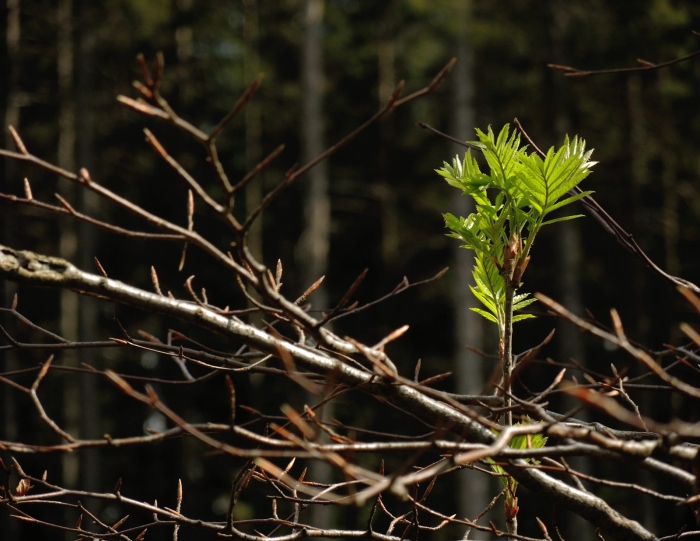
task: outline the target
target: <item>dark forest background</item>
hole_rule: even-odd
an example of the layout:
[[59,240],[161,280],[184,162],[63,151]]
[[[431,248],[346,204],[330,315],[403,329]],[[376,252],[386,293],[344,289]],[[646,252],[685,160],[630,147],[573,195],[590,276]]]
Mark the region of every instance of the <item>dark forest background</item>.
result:
[[[547,67],[548,62],[590,69],[636,66],[638,57],[654,63],[677,58],[699,49],[700,4],[692,0],[471,2],[456,0],[326,0],[316,45],[321,53],[321,146],[335,142],[374,113],[403,79],[408,93],[426,85],[454,55],[458,66],[438,90],[397,110],[332,157],[326,165],[330,245],[321,308],[334,304],[363,269],[370,271],[357,297],[364,302],[388,293],[405,277],[421,281],[449,265],[447,276],[335,324],[334,330],[373,343],[405,323],[412,328],[390,351],[407,375],[421,358],[423,377],[453,371],[441,388],[463,392],[478,392],[493,367],[497,338],[473,319],[465,336],[469,260],[457,258],[456,241],[445,237],[442,212],[464,212],[459,199],[434,170],[463,150],[416,124],[421,121],[462,140],[473,139],[473,127],[497,129],[517,117],[540,148],[560,143],[565,133],[584,137],[598,162],[585,187],[665,271],[699,284],[700,142],[700,64],[695,60],[660,70],[573,78]],[[3,10],[0,82],[3,125],[14,124],[33,153],[68,168],[88,167],[91,177],[149,209],[185,224],[186,187],[144,141],[143,118],[115,101],[118,94],[136,97],[130,81],[140,77],[135,55],[165,54],[164,94],[179,114],[206,131],[216,124],[260,72],[266,76],[254,100],[219,140],[220,157],[230,176],[237,179],[281,143],[287,144],[281,156],[236,204],[250,207],[313,148],[303,132],[311,117],[303,99],[314,91],[304,84],[308,24],[302,0],[261,1],[181,0],[6,0]],[[534,251],[523,290],[543,292],[581,314],[607,321],[609,308],[618,308],[629,336],[656,350],[681,340],[677,324],[693,317],[677,292],[624,250],[591,218],[545,229]],[[92,272],[94,255],[111,276],[150,289],[150,266],[158,268],[161,287],[182,295],[184,279],[193,274],[218,305],[242,305],[236,285],[222,281],[199,253],[190,252],[185,270],[177,271],[182,246],[137,242],[1,201],[2,242],[13,247],[66,256]],[[211,518],[224,513],[236,464],[218,455],[200,455],[200,445],[184,439],[167,446],[50,457],[49,475],[72,477],[74,483],[107,490],[122,476],[124,492],[149,500],[172,500],[176,471],[185,471],[185,501],[192,513]],[[80,389],[55,377],[50,383],[54,410],[68,426],[89,409],[80,429],[92,436],[137,434],[166,420],[107,389],[108,383],[84,377]],[[303,210],[315,185],[305,177],[264,213],[256,248],[270,268],[281,258],[285,270],[284,289],[293,298],[308,288],[311,259],[299,240],[309,226]],[[556,326],[557,334],[522,384],[536,388],[559,370],[555,361],[575,360],[605,374],[613,363],[633,376],[637,367],[623,355],[543,314],[516,326],[515,351],[535,346]],[[4,306],[18,290],[21,313],[61,335],[93,339],[119,335],[111,303],[83,306],[66,294],[5,284]],[[5,161],[0,169],[2,192],[22,194],[22,178],[29,177],[36,197],[50,200],[55,192],[109,221],[125,224],[133,219],[74,191],[45,171]],[[158,392],[188,420],[225,420],[227,409],[221,378],[191,386],[161,384]],[[67,367],[86,363],[138,375],[178,376],[175,364],[144,354],[105,349],[56,356]],[[0,386],[2,438],[41,441],[44,431],[25,399]],[[204,149],[155,120],[148,126],[176,158],[207,184]],[[161,338],[173,327],[224,351],[232,346],[180,324],[126,309],[118,315],[130,334],[141,329]],[[611,503],[633,518],[675,531],[677,509],[611,492]],[[281,401],[296,400],[280,382],[239,380],[239,393],[257,394],[261,410],[276,416]],[[358,426],[390,426],[391,418],[369,402],[336,409],[334,415]],[[659,419],[698,417],[665,395],[637,393],[636,401]],[[447,514],[479,505],[483,498],[466,485],[438,489]],[[0,517],[0,539],[49,539],[48,533]],[[4,353],[2,371],[32,366],[46,359],[43,352]],[[225,230],[201,215],[197,226],[219,244],[226,244]],[[523,490],[520,505],[552,514]],[[39,339],[31,330],[19,326],[13,333],[25,342]],[[239,506],[244,512],[266,502],[248,501]],[[623,482],[640,474],[631,470],[618,473]],[[362,521],[363,511],[336,520]],[[58,319],[70,307],[81,317]],[[467,343],[484,351],[484,357],[468,351]],[[196,539],[197,532],[181,533],[181,539]],[[102,508],[117,519],[120,509]]]

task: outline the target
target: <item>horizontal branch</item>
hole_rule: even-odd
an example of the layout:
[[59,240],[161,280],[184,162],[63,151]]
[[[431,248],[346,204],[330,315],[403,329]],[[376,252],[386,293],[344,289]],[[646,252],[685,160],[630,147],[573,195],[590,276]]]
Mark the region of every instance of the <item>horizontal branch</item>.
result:
[[[288,342],[282,336],[269,334],[234,317],[227,317],[201,306],[148,292],[113,279],[84,272],[62,259],[14,249],[0,245],[0,278],[48,287],[70,289],[80,293],[105,298],[155,313],[176,318],[236,339],[253,348],[277,356],[291,356],[297,365],[321,375],[329,376],[349,386],[363,385],[363,390],[379,396],[435,425],[447,427],[468,441],[490,445],[496,440],[493,432],[471,417],[467,409],[426,395],[416,385],[393,384],[390,374],[381,377],[350,365],[335,357],[331,353]],[[653,540],[657,538],[635,521],[627,519],[614,510],[602,499],[574,488],[538,470],[528,469],[525,461],[519,459],[511,461],[506,471],[529,489],[548,493],[554,500],[580,515],[621,541]]]

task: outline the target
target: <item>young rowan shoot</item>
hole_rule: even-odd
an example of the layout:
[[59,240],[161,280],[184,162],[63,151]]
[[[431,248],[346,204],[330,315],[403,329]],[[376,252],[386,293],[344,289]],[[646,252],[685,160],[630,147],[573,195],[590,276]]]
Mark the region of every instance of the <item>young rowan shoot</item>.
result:
[[[574,215],[546,219],[550,213],[592,193],[585,191],[571,195],[570,191],[589,175],[590,169],[596,162],[588,160],[593,150],[585,152],[585,142],[576,136],[570,141],[567,136],[559,149],[550,148],[544,159],[536,154],[527,152],[527,146],[520,148],[520,136],[506,125],[496,138],[490,127],[486,133],[476,129],[479,140],[471,143],[480,148],[490,169],[490,174],[483,173],[469,150],[461,162],[458,157],[437,171],[449,183],[474,199],[476,211],[465,218],[446,213],[444,217],[451,236],[464,242],[463,248],[474,250],[476,257],[474,270],[475,286],[471,290],[486,309],[474,308],[476,312],[498,325],[502,335],[510,317],[506,310],[507,290],[514,292],[521,286],[521,279],[530,259],[530,251],[539,230],[545,225],[582,216]],[[514,296],[512,310],[519,310],[535,301],[527,293]],[[511,322],[533,317],[530,313],[513,316]]]
[[[496,138],[490,126],[486,132],[476,129],[479,140],[471,143],[481,150],[489,169],[489,174],[482,172],[470,149],[461,161],[458,157],[437,171],[448,183],[474,199],[476,211],[465,218],[446,213],[444,217],[450,236],[463,242],[462,247],[475,251],[474,284],[470,289],[484,308],[471,308],[499,327],[499,354],[502,371],[502,385],[506,406],[506,425],[513,425],[511,408],[512,338],[512,323],[534,317],[530,314],[513,314],[536,301],[526,293],[516,294],[530,259],[530,252],[537,234],[543,226],[582,216],[568,215],[552,218],[551,213],[592,193],[588,191],[571,192],[589,173],[595,162],[589,160],[592,150],[586,151],[584,141],[576,136],[570,141],[567,135],[560,149],[550,148],[544,158],[520,145],[520,135],[505,125]],[[515,496],[515,481],[508,477],[503,480],[511,489],[506,500],[506,514],[510,533],[516,533],[517,500]]]

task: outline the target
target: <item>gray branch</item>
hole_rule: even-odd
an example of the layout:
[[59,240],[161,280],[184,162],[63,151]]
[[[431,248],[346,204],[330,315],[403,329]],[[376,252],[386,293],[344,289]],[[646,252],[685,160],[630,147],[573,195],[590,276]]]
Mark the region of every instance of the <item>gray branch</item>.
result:
[[[96,296],[162,315],[173,317],[233,338],[255,349],[274,355],[289,354],[300,367],[324,376],[329,375],[349,386],[362,385],[364,390],[382,396],[395,405],[439,426],[452,426],[451,431],[458,434],[468,441],[490,445],[496,440],[493,432],[456,407],[425,394],[414,386],[396,383],[365,370],[351,366],[328,353],[275,337],[232,316],[227,317],[192,302],[178,300],[130,286],[119,281],[81,271],[66,260],[25,251],[18,251],[0,244],[0,278],[39,286],[70,289],[82,294]],[[546,493],[555,501],[588,520],[616,539],[621,541],[654,540],[658,538],[635,521],[629,520],[614,510],[602,499],[567,485],[539,470],[531,469],[523,459],[514,459],[505,470],[523,485],[533,491]]]

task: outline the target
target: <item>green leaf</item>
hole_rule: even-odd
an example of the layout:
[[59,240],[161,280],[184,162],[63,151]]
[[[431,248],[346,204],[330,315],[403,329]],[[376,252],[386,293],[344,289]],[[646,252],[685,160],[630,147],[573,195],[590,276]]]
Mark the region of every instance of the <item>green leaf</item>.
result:
[[[513,437],[510,441],[508,446],[514,449],[533,449],[545,447],[548,438],[540,434],[531,434],[529,435],[518,435]],[[530,424],[529,422],[521,422],[516,425],[521,425]]]
[[477,128],[476,132],[482,145],[483,152],[491,171],[491,178],[493,179],[495,186],[505,189],[507,180],[516,173],[520,166],[521,155],[524,155],[526,149],[519,149],[520,143],[520,139],[517,132],[509,133],[509,126],[507,123],[499,133],[498,138],[494,140],[494,134],[490,126],[486,134]]
[[590,174],[590,168],[596,163],[589,160],[592,151],[585,152],[585,142],[577,137],[570,142],[567,136],[562,147],[555,151],[553,147],[549,149],[544,160],[535,154],[523,156],[522,161],[523,166],[520,172],[520,179],[528,200],[542,217],[550,212],[581,198],[584,195],[575,195],[560,201],[559,200]]
[[550,206],[547,213],[551,212],[569,204],[579,200],[593,193],[593,191],[583,191],[580,193],[572,196],[565,199],[559,201],[553,205]]
[[479,221],[480,223],[480,216],[473,214],[466,218],[459,218],[447,212],[444,216],[446,226],[453,232],[447,235],[465,242],[465,247],[480,252],[489,251],[489,245],[483,237],[485,236],[480,232]]
[[498,320],[491,313],[487,312],[486,311],[479,308],[474,307],[470,307],[470,311],[471,310],[481,315],[488,320],[498,324]]
[[534,298],[530,298],[526,299],[525,297],[530,296],[527,293],[522,295],[517,295],[514,297],[513,308],[515,310],[519,310],[528,306],[532,304],[538,300]]
[[473,274],[475,286],[470,286],[471,291],[487,310],[472,309],[485,317],[489,320],[501,325],[504,321],[505,291],[505,284],[496,267],[491,261],[489,256],[482,254],[477,254]]
[[449,184],[460,189],[466,194],[471,194],[476,190],[481,190],[493,183],[491,178],[480,171],[478,164],[469,151],[467,152],[463,161],[459,161],[459,157],[455,157],[451,165],[444,162],[442,168],[435,171],[446,180]]
[[470,285],[470,289],[474,295],[491,312],[494,316],[498,316],[497,305],[497,300],[491,297],[490,292],[484,291],[480,291]]
[[576,215],[570,215],[550,220],[542,222],[542,226],[560,222],[567,221],[583,217],[585,217],[586,216],[582,214],[578,214]]

